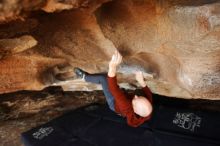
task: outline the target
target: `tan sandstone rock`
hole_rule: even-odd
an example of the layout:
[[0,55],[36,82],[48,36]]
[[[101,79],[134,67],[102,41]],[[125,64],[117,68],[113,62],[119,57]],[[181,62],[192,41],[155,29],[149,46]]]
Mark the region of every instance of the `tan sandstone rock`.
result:
[[0,39],[0,54],[3,58],[5,56],[14,54],[22,52],[33,47],[37,45],[37,41],[31,36],[25,35],[26,36],[22,36],[18,38],[8,39]]
[[[145,73],[147,83],[154,93],[177,97],[186,98],[220,99],[220,59],[219,55],[220,51],[220,13],[219,9],[220,5],[219,1],[212,1],[208,2],[203,0],[196,1],[180,0],[164,0],[160,1],[152,0],[128,0],[124,1],[120,0],[109,1],[105,0],[83,1],[77,1],[79,5],[73,2],[51,0],[47,3],[48,7],[39,7],[50,13],[35,12],[29,19],[36,20],[37,24],[34,28],[30,28],[25,34],[33,36],[37,41],[38,45],[14,56],[17,60],[24,60],[27,56],[31,60],[31,56],[40,56],[40,58],[46,58],[51,61],[49,66],[43,66],[36,68],[36,72],[26,70],[31,76],[31,80],[37,80],[38,85],[27,87],[30,83],[25,80],[25,86],[17,84],[13,91],[25,89],[32,89],[36,90],[51,85],[61,85],[67,90],[98,89],[93,85],[87,85],[91,88],[85,88],[84,83],[78,84],[81,81],[74,80],[74,75],[71,69],[77,66],[91,73],[100,72],[106,72],[108,69],[108,62],[113,52],[118,49],[124,57],[123,63],[119,70],[121,74],[119,80],[124,83],[130,83],[125,86],[131,89],[134,82],[132,73],[136,70],[141,70]],[[20,78],[19,75],[14,78],[12,73],[5,76],[6,80],[0,85],[0,93],[12,91],[9,87],[5,87],[11,79],[15,82]],[[17,29],[19,31],[9,32],[4,34],[2,39],[21,36],[22,32]],[[56,13],[50,12],[58,11],[70,4],[75,9]],[[60,69],[56,72],[57,65],[69,66],[70,70]],[[0,69],[0,75],[4,68],[5,60],[1,60]],[[6,32],[8,26],[6,24],[0,28]],[[12,57],[7,60],[9,65],[14,58]],[[41,81],[37,76],[45,76]],[[55,59],[63,61],[54,63]],[[13,28],[18,28],[15,23]],[[20,24],[26,24],[25,20]],[[49,75],[48,79],[45,77]],[[24,68],[23,72],[26,72]]]

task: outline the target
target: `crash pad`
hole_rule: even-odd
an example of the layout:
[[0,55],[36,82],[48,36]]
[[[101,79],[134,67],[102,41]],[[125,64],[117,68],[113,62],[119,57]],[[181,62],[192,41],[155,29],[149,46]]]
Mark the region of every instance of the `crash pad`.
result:
[[[220,146],[220,114],[217,112],[194,110],[179,106],[172,106],[170,104],[155,104],[154,106],[153,115],[151,119],[140,126],[136,128],[128,126],[126,122],[126,119],[113,112],[105,105],[95,103],[75,110],[65,114],[47,123],[29,130],[29,131],[22,133],[21,137],[25,146],[123,146],[127,145],[132,146],[180,146]],[[175,102],[172,103],[176,105]]]

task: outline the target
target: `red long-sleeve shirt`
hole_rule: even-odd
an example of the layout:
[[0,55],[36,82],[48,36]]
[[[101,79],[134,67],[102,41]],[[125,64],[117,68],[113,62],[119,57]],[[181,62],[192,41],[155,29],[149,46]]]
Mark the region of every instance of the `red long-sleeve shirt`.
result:
[[[127,120],[128,125],[133,126],[131,127],[136,127],[140,125],[146,121],[150,119],[151,115],[150,115],[146,117],[141,117],[134,113],[134,111],[132,105],[132,97],[133,99],[134,95],[125,95],[125,94],[119,87],[117,83],[117,81],[116,76],[114,77],[108,77],[108,83],[109,89],[113,96],[114,96],[115,102],[115,111],[128,119]],[[152,94],[149,88],[147,86],[143,88],[142,89],[146,95],[146,97],[152,104]]]

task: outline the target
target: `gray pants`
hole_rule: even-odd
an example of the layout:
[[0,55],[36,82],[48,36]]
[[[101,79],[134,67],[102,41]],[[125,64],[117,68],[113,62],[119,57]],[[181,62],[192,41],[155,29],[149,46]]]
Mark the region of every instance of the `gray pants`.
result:
[[115,111],[114,102],[114,98],[109,90],[108,86],[107,75],[108,74],[87,74],[85,77],[85,81],[88,82],[89,82],[97,84],[101,84],[102,86],[103,91],[108,105],[111,110],[114,111]]

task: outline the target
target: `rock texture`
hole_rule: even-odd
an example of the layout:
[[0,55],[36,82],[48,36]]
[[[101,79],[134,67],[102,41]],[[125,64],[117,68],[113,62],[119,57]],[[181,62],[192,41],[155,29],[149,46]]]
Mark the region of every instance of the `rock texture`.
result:
[[[72,69],[77,66],[82,68],[91,73],[108,71],[108,62],[113,52],[118,49],[124,57],[123,63],[119,70],[120,74],[119,78],[122,83],[128,83],[125,87],[130,88],[134,87],[133,71],[138,70],[145,72],[146,81],[154,93],[184,98],[220,99],[220,0],[200,0],[196,1],[182,0],[128,0],[124,1],[118,0],[80,0],[62,1],[50,0],[20,3],[13,1],[5,0],[2,4],[0,22],[5,24],[0,25],[0,38],[3,42],[8,41],[15,42],[22,47],[21,51],[15,51],[15,53],[1,53],[2,58],[0,61],[0,77],[2,81],[0,84],[0,92],[3,93],[21,90],[39,90],[47,86],[56,85],[62,85],[65,90],[82,90],[98,89],[93,85],[88,85],[86,89],[83,82],[74,79],[74,75]],[[25,35],[38,42],[28,46],[27,48],[21,44],[27,44],[29,39],[16,42],[21,38]],[[10,43],[6,43],[0,48],[0,52],[4,52],[5,48],[13,48]],[[17,19],[21,16],[24,19]],[[23,15],[29,16],[24,18]]]
[[0,58],[4,57],[8,55],[19,53],[24,51],[30,48],[31,48],[37,44],[37,41],[31,36],[21,36],[20,38],[8,39],[1,39],[0,42],[0,46],[1,50],[0,54],[1,54]]
[[33,11],[40,11],[40,10],[51,13],[52,12],[56,12],[64,10],[69,10],[75,8],[80,8],[93,6],[93,4],[104,0],[98,0],[92,1],[94,0],[33,0],[4,0],[0,2],[0,23],[6,23],[13,20],[19,19],[23,20],[29,16]]

